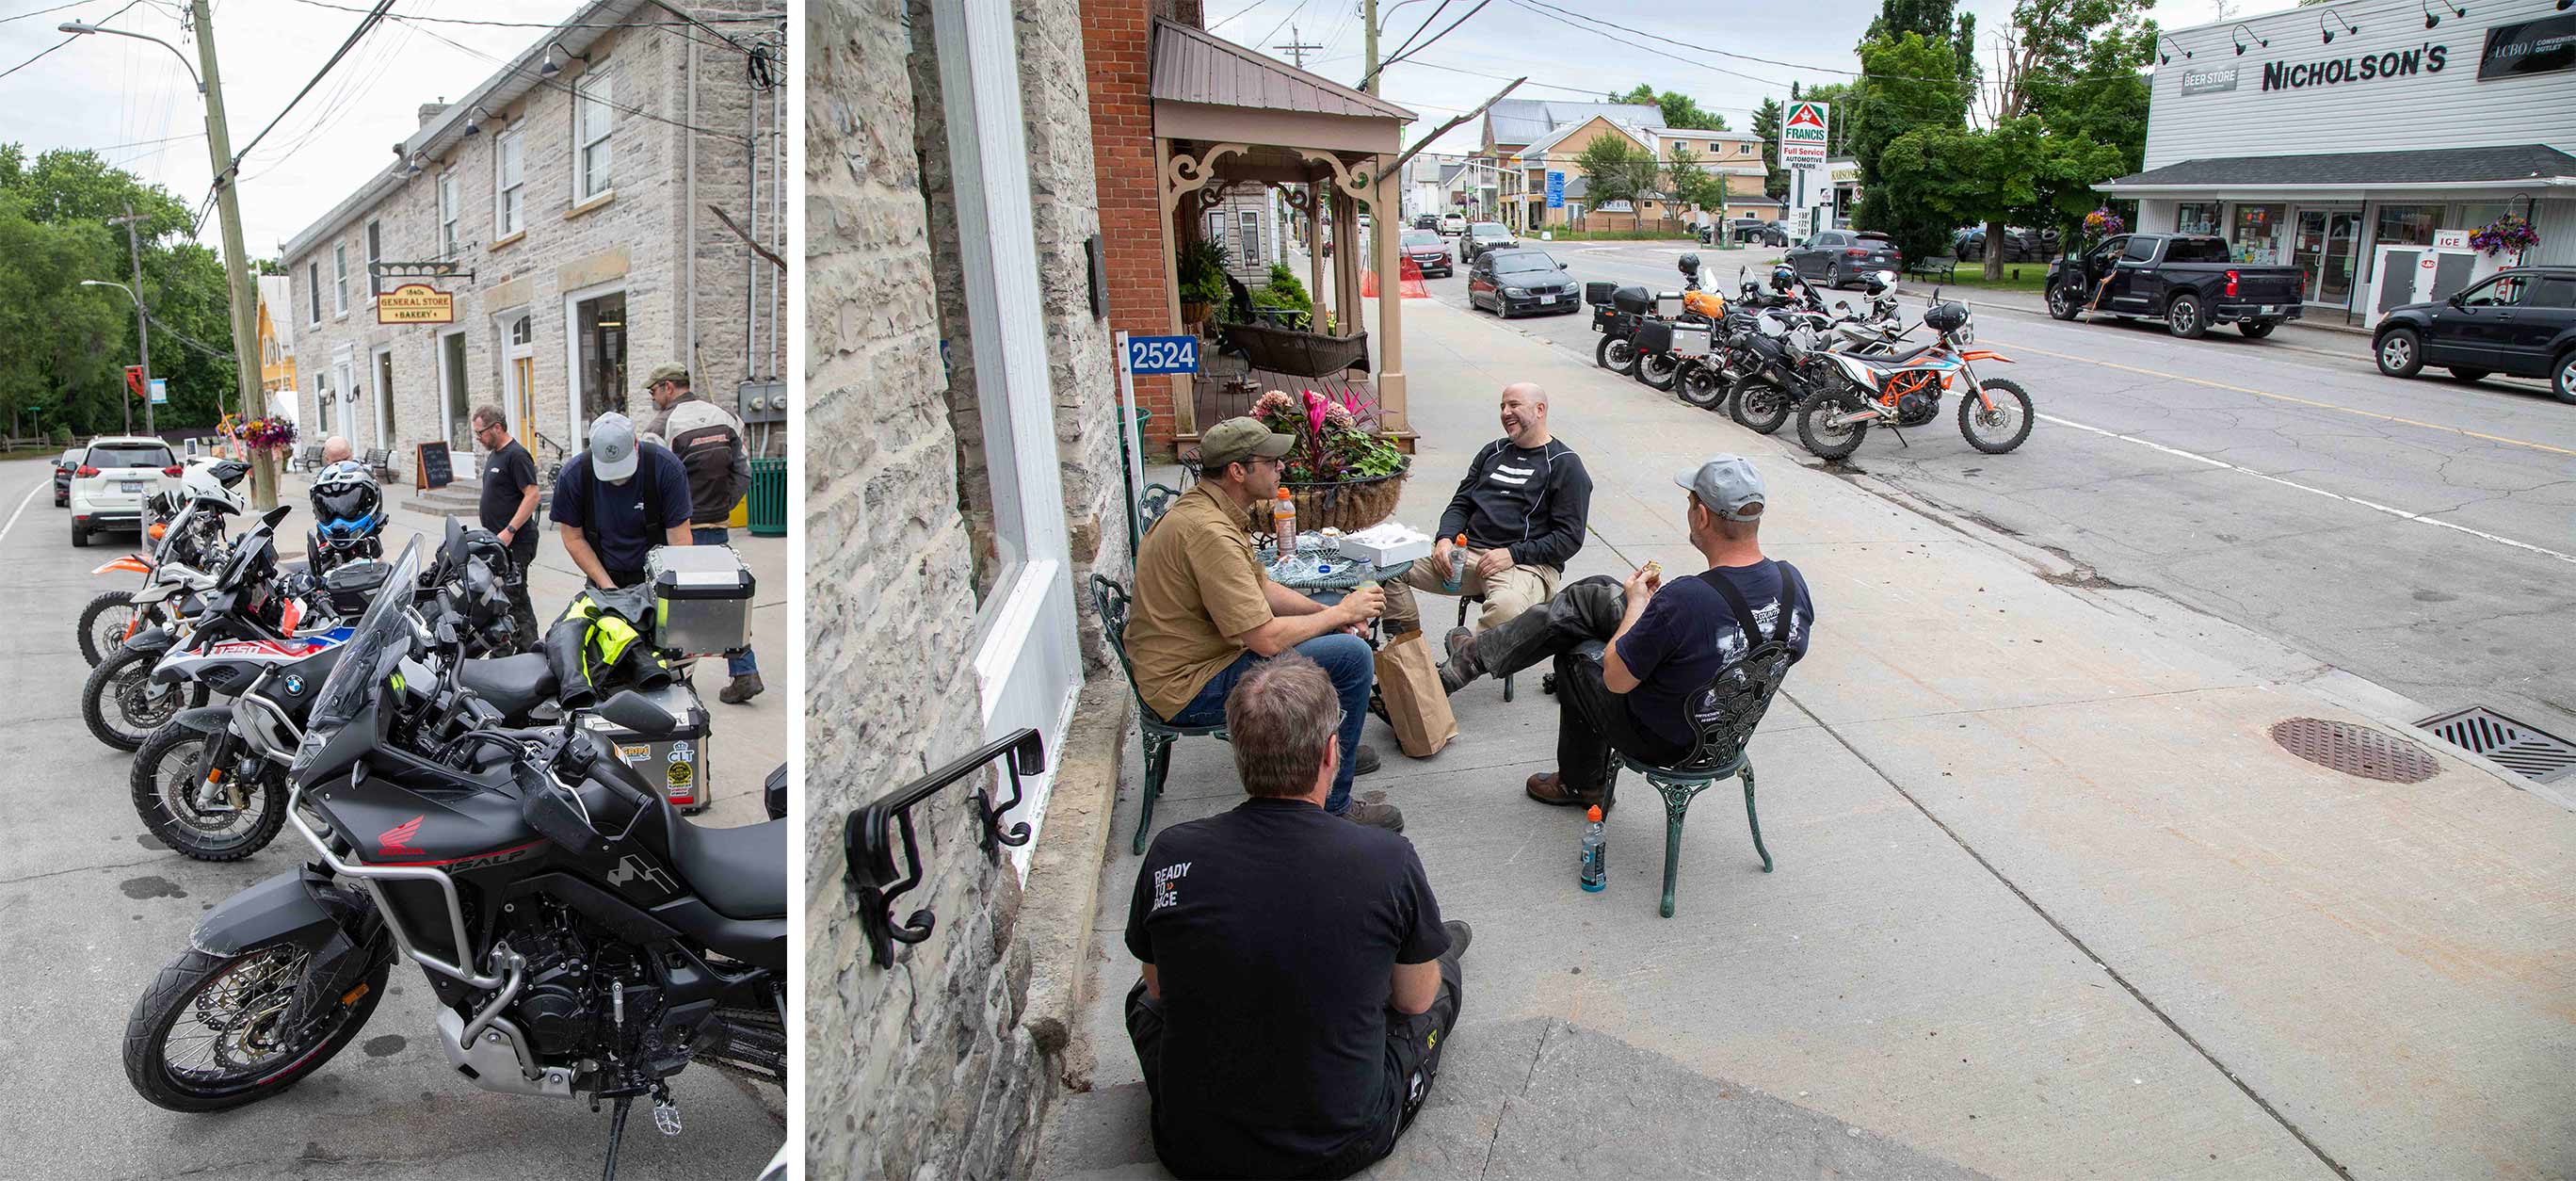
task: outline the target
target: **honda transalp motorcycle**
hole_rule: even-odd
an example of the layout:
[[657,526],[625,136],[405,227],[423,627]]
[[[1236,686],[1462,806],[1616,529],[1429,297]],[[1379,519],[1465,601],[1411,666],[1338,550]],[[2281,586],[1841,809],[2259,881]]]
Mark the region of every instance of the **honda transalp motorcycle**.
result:
[[[371,605],[319,691],[289,771],[288,822],[316,855],[305,867],[264,880],[215,907],[133,1006],[122,1046],[128,1080],[146,1101],[182,1113],[227,1110],[274,1096],[320,1069],[360,1033],[384,994],[397,958],[419,965],[438,1003],[435,1035],[450,1064],[470,1083],[499,1093],[613,1103],[606,1167],[611,1177],[630,1105],[647,1097],[665,1134],[681,1129],[667,1081],[696,1061],[779,1085],[784,1083],[787,821],[702,829],[681,818],[641,777],[573,724],[515,729],[433,663],[431,636],[402,594],[384,594]],[[651,727],[665,710],[624,692],[601,707],[618,724]],[[416,545],[397,557],[396,586],[418,574]],[[460,727],[466,741],[425,745],[420,735]]]

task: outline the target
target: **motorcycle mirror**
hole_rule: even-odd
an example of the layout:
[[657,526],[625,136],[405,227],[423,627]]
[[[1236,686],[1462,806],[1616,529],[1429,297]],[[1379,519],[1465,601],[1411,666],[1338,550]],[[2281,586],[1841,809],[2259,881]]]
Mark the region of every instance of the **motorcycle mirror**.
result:
[[597,708],[598,715],[623,728],[641,733],[661,733],[673,727],[677,721],[666,709],[632,689],[620,691]]
[[273,528],[292,512],[292,505],[281,504],[262,515],[261,521],[264,526]]

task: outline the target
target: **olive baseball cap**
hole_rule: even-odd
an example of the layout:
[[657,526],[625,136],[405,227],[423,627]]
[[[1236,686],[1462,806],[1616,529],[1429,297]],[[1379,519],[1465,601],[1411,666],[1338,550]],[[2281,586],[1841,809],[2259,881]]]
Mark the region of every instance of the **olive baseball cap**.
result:
[[642,388],[648,394],[654,386],[666,381],[674,382],[685,388],[691,385],[690,372],[685,366],[674,361],[656,366],[648,375]]
[[1678,474],[1674,482],[1691,492],[1705,509],[1722,517],[1742,521],[1758,520],[1768,502],[1763,480],[1749,460],[1730,454],[1720,454],[1711,457],[1695,468]]
[[1245,416],[1227,419],[1210,428],[1201,436],[1201,468],[1215,469],[1231,463],[1246,462],[1255,457],[1276,458],[1283,456],[1295,446],[1296,436],[1273,432],[1256,418]]

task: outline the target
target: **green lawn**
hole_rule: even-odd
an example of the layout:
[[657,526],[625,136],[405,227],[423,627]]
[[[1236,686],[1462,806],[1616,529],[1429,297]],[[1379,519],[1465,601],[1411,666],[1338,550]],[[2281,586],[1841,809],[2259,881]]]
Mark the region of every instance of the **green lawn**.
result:
[[[2002,280],[1991,282],[1984,279],[1982,262],[1961,262],[1953,279],[1939,281],[1943,287],[1963,287],[1987,290],[2007,290],[2037,293],[2044,290],[2047,263],[2041,262],[2006,263]],[[1906,276],[1906,283],[1919,286],[1936,281],[1918,276]]]

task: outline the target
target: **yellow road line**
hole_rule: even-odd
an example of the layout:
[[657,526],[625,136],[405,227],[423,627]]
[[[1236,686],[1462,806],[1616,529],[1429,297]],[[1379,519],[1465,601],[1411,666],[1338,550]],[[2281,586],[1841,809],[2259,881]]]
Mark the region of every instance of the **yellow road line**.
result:
[[2096,365],[2159,379],[2181,381],[2238,393],[2465,436],[2491,442],[2528,448],[2556,454],[2576,456],[2576,450],[2468,430],[2456,427],[2354,409],[2349,407],[2197,378],[2167,373],[2027,346],[1981,339],[1980,347],[1998,349],[2011,348],[2021,352]]

